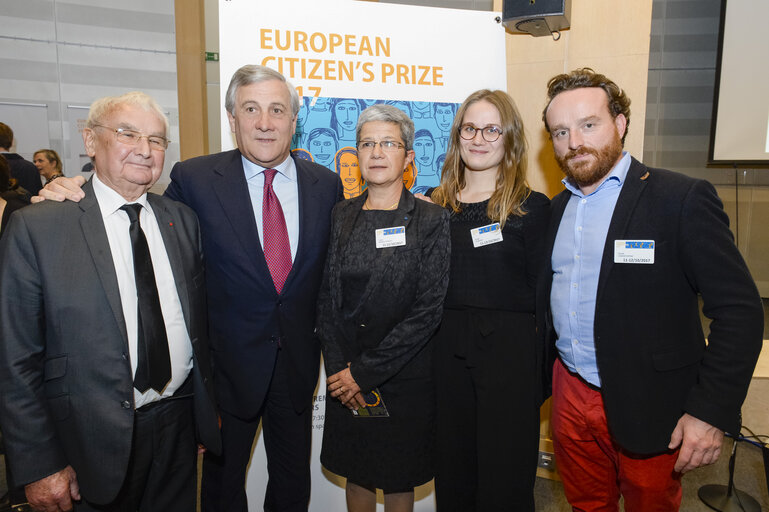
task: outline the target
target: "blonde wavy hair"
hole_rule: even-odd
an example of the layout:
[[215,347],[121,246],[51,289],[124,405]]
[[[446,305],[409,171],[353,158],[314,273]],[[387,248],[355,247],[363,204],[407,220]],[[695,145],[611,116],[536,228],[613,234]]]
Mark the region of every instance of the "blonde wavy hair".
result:
[[499,166],[496,187],[488,203],[487,215],[492,221],[499,222],[502,228],[508,216],[512,215],[521,216],[527,214],[521,206],[531,192],[526,180],[527,158],[527,144],[522,119],[512,98],[505,91],[484,89],[472,93],[460,106],[454,120],[449,141],[449,146],[442,171],[440,184],[433,192],[431,197],[434,202],[457,213],[461,211],[458,194],[466,186],[465,165],[460,154],[460,129],[465,114],[469,106],[480,101],[487,101],[495,107],[500,115],[502,134],[501,138],[504,145],[504,154]]

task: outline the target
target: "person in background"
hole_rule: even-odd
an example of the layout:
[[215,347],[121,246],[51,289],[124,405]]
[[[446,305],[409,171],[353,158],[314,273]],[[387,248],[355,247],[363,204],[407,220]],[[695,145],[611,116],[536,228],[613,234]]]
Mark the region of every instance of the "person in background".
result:
[[414,125],[407,115],[394,106],[378,104],[365,109],[357,121],[356,136],[361,173],[369,187],[361,195],[338,204],[333,211],[331,236],[323,281],[318,300],[317,331],[323,350],[329,399],[326,405],[321,461],[326,469],[347,478],[346,491],[347,507],[350,512],[375,512],[377,487],[384,491],[385,512],[409,512],[414,506],[414,488],[433,479],[434,390],[432,380],[432,335],[439,324],[447,283],[450,250],[448,212],[427,202],[416,200],[403,184],[402,174],[413,158]]
[[338,148],[338,142],[336,132],[330,128],[319,127],[311,130],[307,137],[306,148],[312,155],[315,162],[330,169],[333,167],[333,160]]
[[[539,329],[545,338],[547,371],[552,370],[552,423],[556,461],[568,501],[575,510],[616,510],[622,494],[626,511],[678,511],[682,497],[681,474],[718,460],[724,433],[740,434],[740,412],[762,344],[763,310],[758,291],[735,244],[723,206],[711,183],[666,170],[646,167],[622,149],[630,120],[630,99],[615,82],[587,67],[553,77],[548,84],[548,101],[542,116],[567,188],[552,200],[552,218],[547,232],[545,268],[538,290]],[[701,297],[703,314],[711,320],[706,344],[697,298]]]
[[37,167],[38,171],[45,181],[46,184],[55,179],[64,176],[62,169],[62,162],[58,154],[53,149],[40,149],[33,154],[33,164]]
[[344,189],[344,195],[347,200],[357,196],[362,193],[364,186],[364,182],[362,178],[356,149],[352,147],[342,147],[336,154],[334,158],[336,171],[342,182]]
[[12,212],[29,204],[29,201],[26,194],[18,190],[18,185],[15,179],[11,177],[10,168],[7,161],[3,155],[0,155],[0,237],[2,237],[5,228]]
[[16,179],[18,184],[27,193],[27,199],[38,194],[42,187],[41,181],[37,170],[34,164],[26,160],[19,154],[10,152],[14,142],[14,135],[13,131],[7,124],[0,122],[0,153],[5,157],[10,168],[12,178]]
[[480,90],[470,95],[459,108],[450,132],[448,148],[439,186],[428,192],[432,201],[451,212],[451,271],[441,326],[434,339],[436,350],[437,437],[436,498],[439,512],[534,511],[533,491],[537,462],[539,431],[539,407],[542,401],[541,346],[537,341],[535,325],[535,297],[538,272],[542,264],[544,232],[549,216],[549,200],[542,194],[531,190],[526,182],[527,146],[521,117],[511,97],[503,91]]
[[[10,168],[4,156],[0,154],[0,241],[6,231],[6,226],[13,212],[29,204],[29,200],[27,194],[18,190],[18,185],[15,179],[11,177]],[[7,456],[4,457],[5,466],[6,486],[7,492],[0,500],[0,510],[2,510],[4,505],[9,506],[22,505],[26,500],[23,487],[19,487],[14,484],[12,474]],[[2,436],[0,432],[0,453],[5,453],[2,443]]]

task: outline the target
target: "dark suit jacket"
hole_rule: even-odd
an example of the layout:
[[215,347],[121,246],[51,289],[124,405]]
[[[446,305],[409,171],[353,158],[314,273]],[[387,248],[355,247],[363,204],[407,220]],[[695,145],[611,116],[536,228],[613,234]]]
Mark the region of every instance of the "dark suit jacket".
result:
[[[665,452],[678,419],[685,412],[734,435],[740,431],[740,411],[762,343],[763,311],[758,292],[729,230],[728,219],[712,184],[666,170],[648,168],[633,158],[607,233],[597,291],[594,333],[597,362],[602,382],[602,391],[610,432],[623,448],[640,455]],[[549,306],[552,277],[551,256],[558,227],[571,194],[567,189],[553,199],[551,220],[546,241],[547,262],[538,289],[538,306],[546,341],[548,377],[557,353]],[[655,264],[614,264],[614,240],[655,240]],[[706,347],[698,310],[698,293],[703,297],[703,313],[712,320]]]
[[[80,202],[42,202],[15,212],[0,246],[0,378],[0,421],[16,484],[28,484],[71,465],[76,472],[82,494],[95,504],[114,500],[125,478],[131,449],[134,418],[133,383],[126,330],[113,261],[101,214],[90,182],[84,186],[85,198]],[[197,218],[186,206],[148,193],[148,199],[156,215],[172,269],[194,353],[193,379],[196,422],[200,441],[216,453],[220,448],[206,333],[204,280]]]
[[318,379],[320,347],[314,334],[316,300],[327,249],[332,206],[342,197],[341,182],[336,174],[317,164],[296,159],[299,199],[299,239],[296,257],[281,294],[277,294],[260,244],[240,152],[231,151],[187,160],[174,165],[166,195],[191,207],[199,217],[206,261],[210,330],[217,394],[221,408],[231,414],[246,419],[254,418],[259,412],[269,387],[279,343],[294,369],[289,385],[292,403],[297,413],[309,406]]
[[11,172],[11,176],[17,180],[19,185],[22,187],[32,196],[38,195],[42,185],[42,181],[39,172],[34,164],[26,160],[16,153],[3,153],[9,165]]
[[323,284],[318,301],[318,335],[323,345],[324,361],[328,376],[343,370],[350,361],[352,377],[365,393],[396,375],[403,378],[423,378],[430,373],[431,361],[427,352],[420,352],[439,325],[443,310],[442,306],[448,284],[450,255],[449,216],[447,210],[431,203],[415,199],[411,193],[404,189],[399,206],[392,214],[392,226],[406,226],[406,245],[379,249],[360,303],[354,312],[342,310],[342,259],[354,225],[368,194],[339,203],[334,210],[332,233]]
[[2,194],[2,196],[6,201],[6,205],[2,212],[2,216],[0,219],[0,239],[3,236],[4,230],[10,219],[10,217],[13,212],[30,204],[24,195],[18,194],[14,191],[10,191]]

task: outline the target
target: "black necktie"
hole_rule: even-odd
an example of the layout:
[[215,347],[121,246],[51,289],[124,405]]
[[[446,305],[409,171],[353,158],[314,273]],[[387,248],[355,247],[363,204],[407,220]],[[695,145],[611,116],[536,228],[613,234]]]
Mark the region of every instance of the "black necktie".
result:
[[127,212],[131,223],[129,230],[133,252],[134,271],[138,303],[138,337],[137,350],[138,358],[134,381],[134,387],[144,394],[150,387],[160,394],[171,379],[171,368],[167,337],[151,258],[147,241],[139,221],[139,216],[142,206],[138,203],[122,205],[121,209]]

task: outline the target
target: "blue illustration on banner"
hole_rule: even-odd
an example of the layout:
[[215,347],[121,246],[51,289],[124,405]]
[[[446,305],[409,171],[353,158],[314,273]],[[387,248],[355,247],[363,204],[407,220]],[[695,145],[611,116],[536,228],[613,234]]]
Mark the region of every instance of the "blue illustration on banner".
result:
[[296,132],[292,142],[292,151],[296,157],[314,161],[338,173],[343,183],[345,197],[350,198],[361,194],[366,187],[361,177],[355,145],[355,127],[360,113],[369,106],[379,103],[390,104],[402,110],[415,122],[415,137],[414,144],[415,160],[404,173],[404,185],[413,192],[422,192],[439,184],[441,168],[445,159],[452,123],[458,107],[458,103],[338,98],[317,98],[312,105],[312,97],[302,97],[301,106],[297,121]]

